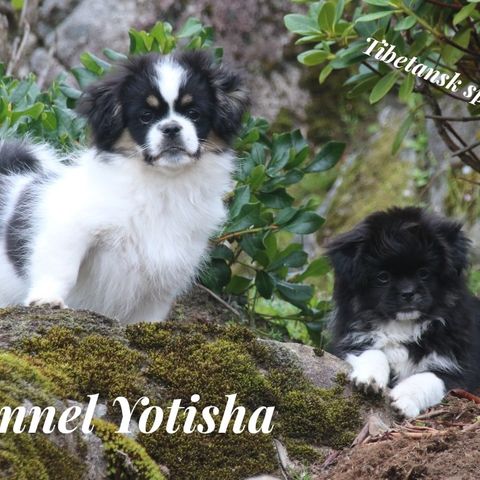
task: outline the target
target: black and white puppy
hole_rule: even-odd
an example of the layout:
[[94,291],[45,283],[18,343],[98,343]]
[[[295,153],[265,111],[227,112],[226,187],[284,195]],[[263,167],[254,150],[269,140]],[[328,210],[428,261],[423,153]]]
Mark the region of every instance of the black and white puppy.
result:
[[209,238],[220,226],[227,215],[222,198],[231,187],[231,173],[234,167],[234,156],[229,146],[241,124],[241,118],[248,104],[247,93],[238,75],[215,63],[208,54],[200,52],[186,52],[169,56],[153,54],[131,58],[106,77],[88,88],[79,101],[78,111],[87,118],[95,144],[62,160],[46,145],[13,144],[5,141],[0,147],[0,306],[18,303],[89,309],[128,322],[161,320],[166,317],[173,299],[190,284],[206,252]]
[[430,214],[421,209],[411,207],[394,209],[370,215],[350,232],[338,236],[328,245],[327,252],[335,272],[334,298],[336,305],[332,326],[334,351],[352,365],[351,381],[359,388],[383,393],[390,386],[389,396],[393,407],[406,417],[415,417],[423,410],[440,402],[448,389],[455,387],[474,389],[480,386],[480,303],[467,289],[465,277],[469,244],[458,223]]

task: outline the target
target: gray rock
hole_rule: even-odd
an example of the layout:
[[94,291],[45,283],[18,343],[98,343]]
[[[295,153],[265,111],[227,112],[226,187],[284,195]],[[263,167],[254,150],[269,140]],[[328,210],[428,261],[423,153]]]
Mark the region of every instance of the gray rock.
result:
[[336,385],[336,378],[338,374],[347,374],[352,369],[346,362],[327,352],[324,352],[319,356],[314,348],[298,343],[284,343],[279,345],[278,348],[284,348],[294,355],[306,377],[315,385],[322,388],[330,388]]

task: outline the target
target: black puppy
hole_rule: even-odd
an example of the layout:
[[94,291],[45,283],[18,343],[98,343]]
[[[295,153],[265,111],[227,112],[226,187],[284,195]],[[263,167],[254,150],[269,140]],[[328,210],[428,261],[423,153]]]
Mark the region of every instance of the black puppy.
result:
[[369,216],[351,231],[339,236],[329,243],[326,250],[335,271],[334,297],[336,308],[332,324],[334,349],[336,354],[347,360],[353,368],[350,379],[358,388],[380,392],[391,386],[389,394],[393,407],[406,417],[415,417],[423,410],[440,402],[448,389],[456,387],[474,389],[480,386],[480,301],[469,292],[465,280],[469,243],[458,223],[430,214],[419,208],[394,208],[385,212],[378,212]]

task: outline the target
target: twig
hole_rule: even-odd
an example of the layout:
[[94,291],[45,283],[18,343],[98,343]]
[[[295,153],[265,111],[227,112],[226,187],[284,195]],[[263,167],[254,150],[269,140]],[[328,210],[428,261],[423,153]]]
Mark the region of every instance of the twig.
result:
[[426,118],[431,119],[442,120],[444,121],[461,122],[480,121],[480,116],[462,117],[451,117],[445,116],[429,115],[425,115]]
[[480,146],[480,141],[478,141],[462,149],[452,152],[452,155],[456,156],[460,156],[460,155],[470,151],[479,146]]
[[10,4],[6,3],[0,3],[0,14],[1,14],[7,17],[7,20],[9,25],[9,29],[11,29],[12,25],[14,25],[15,21],[15,14],[13,9]]
[[445,3],[438,0],[425,0],[429,3],[434,4],[440,7],[447,8],[456,9],[454,10],[459,10],[463,7],[462,6],[454,4]]
[[196,286],[208,293],[210,296],[220,303],[239,318],[241,318],[241,317],[240,313],[218,295],[203,285],[198,283],[197,282]]
[[47,59],[44,67],[37,77],[37,84],[41,90],[45,82],[53,60],[55,49],[55,42],[50,48],[48,51],[47,55]]
[[480,182],[478,181],[474,181],[474,180],[462,177],[456,177],[457,180],[465,181],[465,182],[478,186],[480,186]]
[[215,239],[215,243],[219,244],[228,239],[237,237],[246,234],[256,233],[269,230],[276,230],[280,227],[277,225],[270,225],[270,226],[251,228],[229,233],[221,236]]
[[[459,136],[447,121],[441,120],[438,118],[434,118],[433,121],[439,135],[445,143],[451,152],[460,158],[462,162],[469,166],[476,171],[480,173],[480,160],[474,152],[469,149],[463,152],[460,147],[466,143],[461,139],[459,146],[451,137],[450,134],[454,134],[458,141]],[[419,90],[423,95],[431,109],[434,117],[443,117],[442,112],[438,103],[426,83],[421,83],[419,86]]]
[[416,417],[415,419],[416,421],[421,420],[419,421],[424,420],[437,416],[447,413],[449,413],[449,411],[445,409],[441,409],[437,410],[434,410],[430,412],[425,413]]
[[24,50],[28,40],[30,33],[30,26],[26,18],[26,14],[28,6],[28,0],[25,0],[22,9],[19,22],[19,28],[24,27],[23,34],[21,38],[18,36],[14,39],[11,57],[6,70],[6,75],[9,76],[13,73],[14,69],[18,63]]
[[390,435],[394,438],[403,438],[405,437],[413,439],[419,439],[430,438],[436,436],[446,435],[450,433],[449,431],[445,430],[434,430],[427,432],[407,432],[403,431],[399,432],[390,432]]
[[480,397],[473,394],[463,389],[454,389],[450,391],[450,395],[451,394],[459,398],[464,398],[472,401],[475,403],[480,405]]

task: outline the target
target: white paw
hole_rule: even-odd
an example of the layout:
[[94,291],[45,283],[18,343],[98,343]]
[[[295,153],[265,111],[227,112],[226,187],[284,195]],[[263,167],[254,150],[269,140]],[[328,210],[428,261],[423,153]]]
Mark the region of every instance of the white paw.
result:
[[446,392],[444,382],[434,374],[430,372],[423,372],[425,373],[416,374],[409,377],[402,381],[392,389],[390,393],[391,405],[399,414],[407,418],[412,418],[417,416],[424,410],[441,402]]
[[54,309],[63,309],[67,308],[63,300],[59,298],[30,298],[25,302],[25,306],[36,307],[42,306]]
[[384,353],[378,350],[368,350],[357,356],[351,354],[346,357],[347,362],[351,364],[353,368],[349,378],[356,388],[367,393],[381,393],[387,388],[390,372],[388,361]]
[[366,393],[373,393],[377,394],[383,392],[387,386],[388,382],[388,378],[378,374],[378,372],[372,372],[358,371],[354,370],[350,375],[350,379],[353,384],[357,389],[362,391]]
[[391,407],[401,416],[407,418],[412,418],[417,417],[420,413],[420,409],[414,400],[410,397],[406,395],[395,396],[394,393],[395,388],[390,394],[391,403]]

